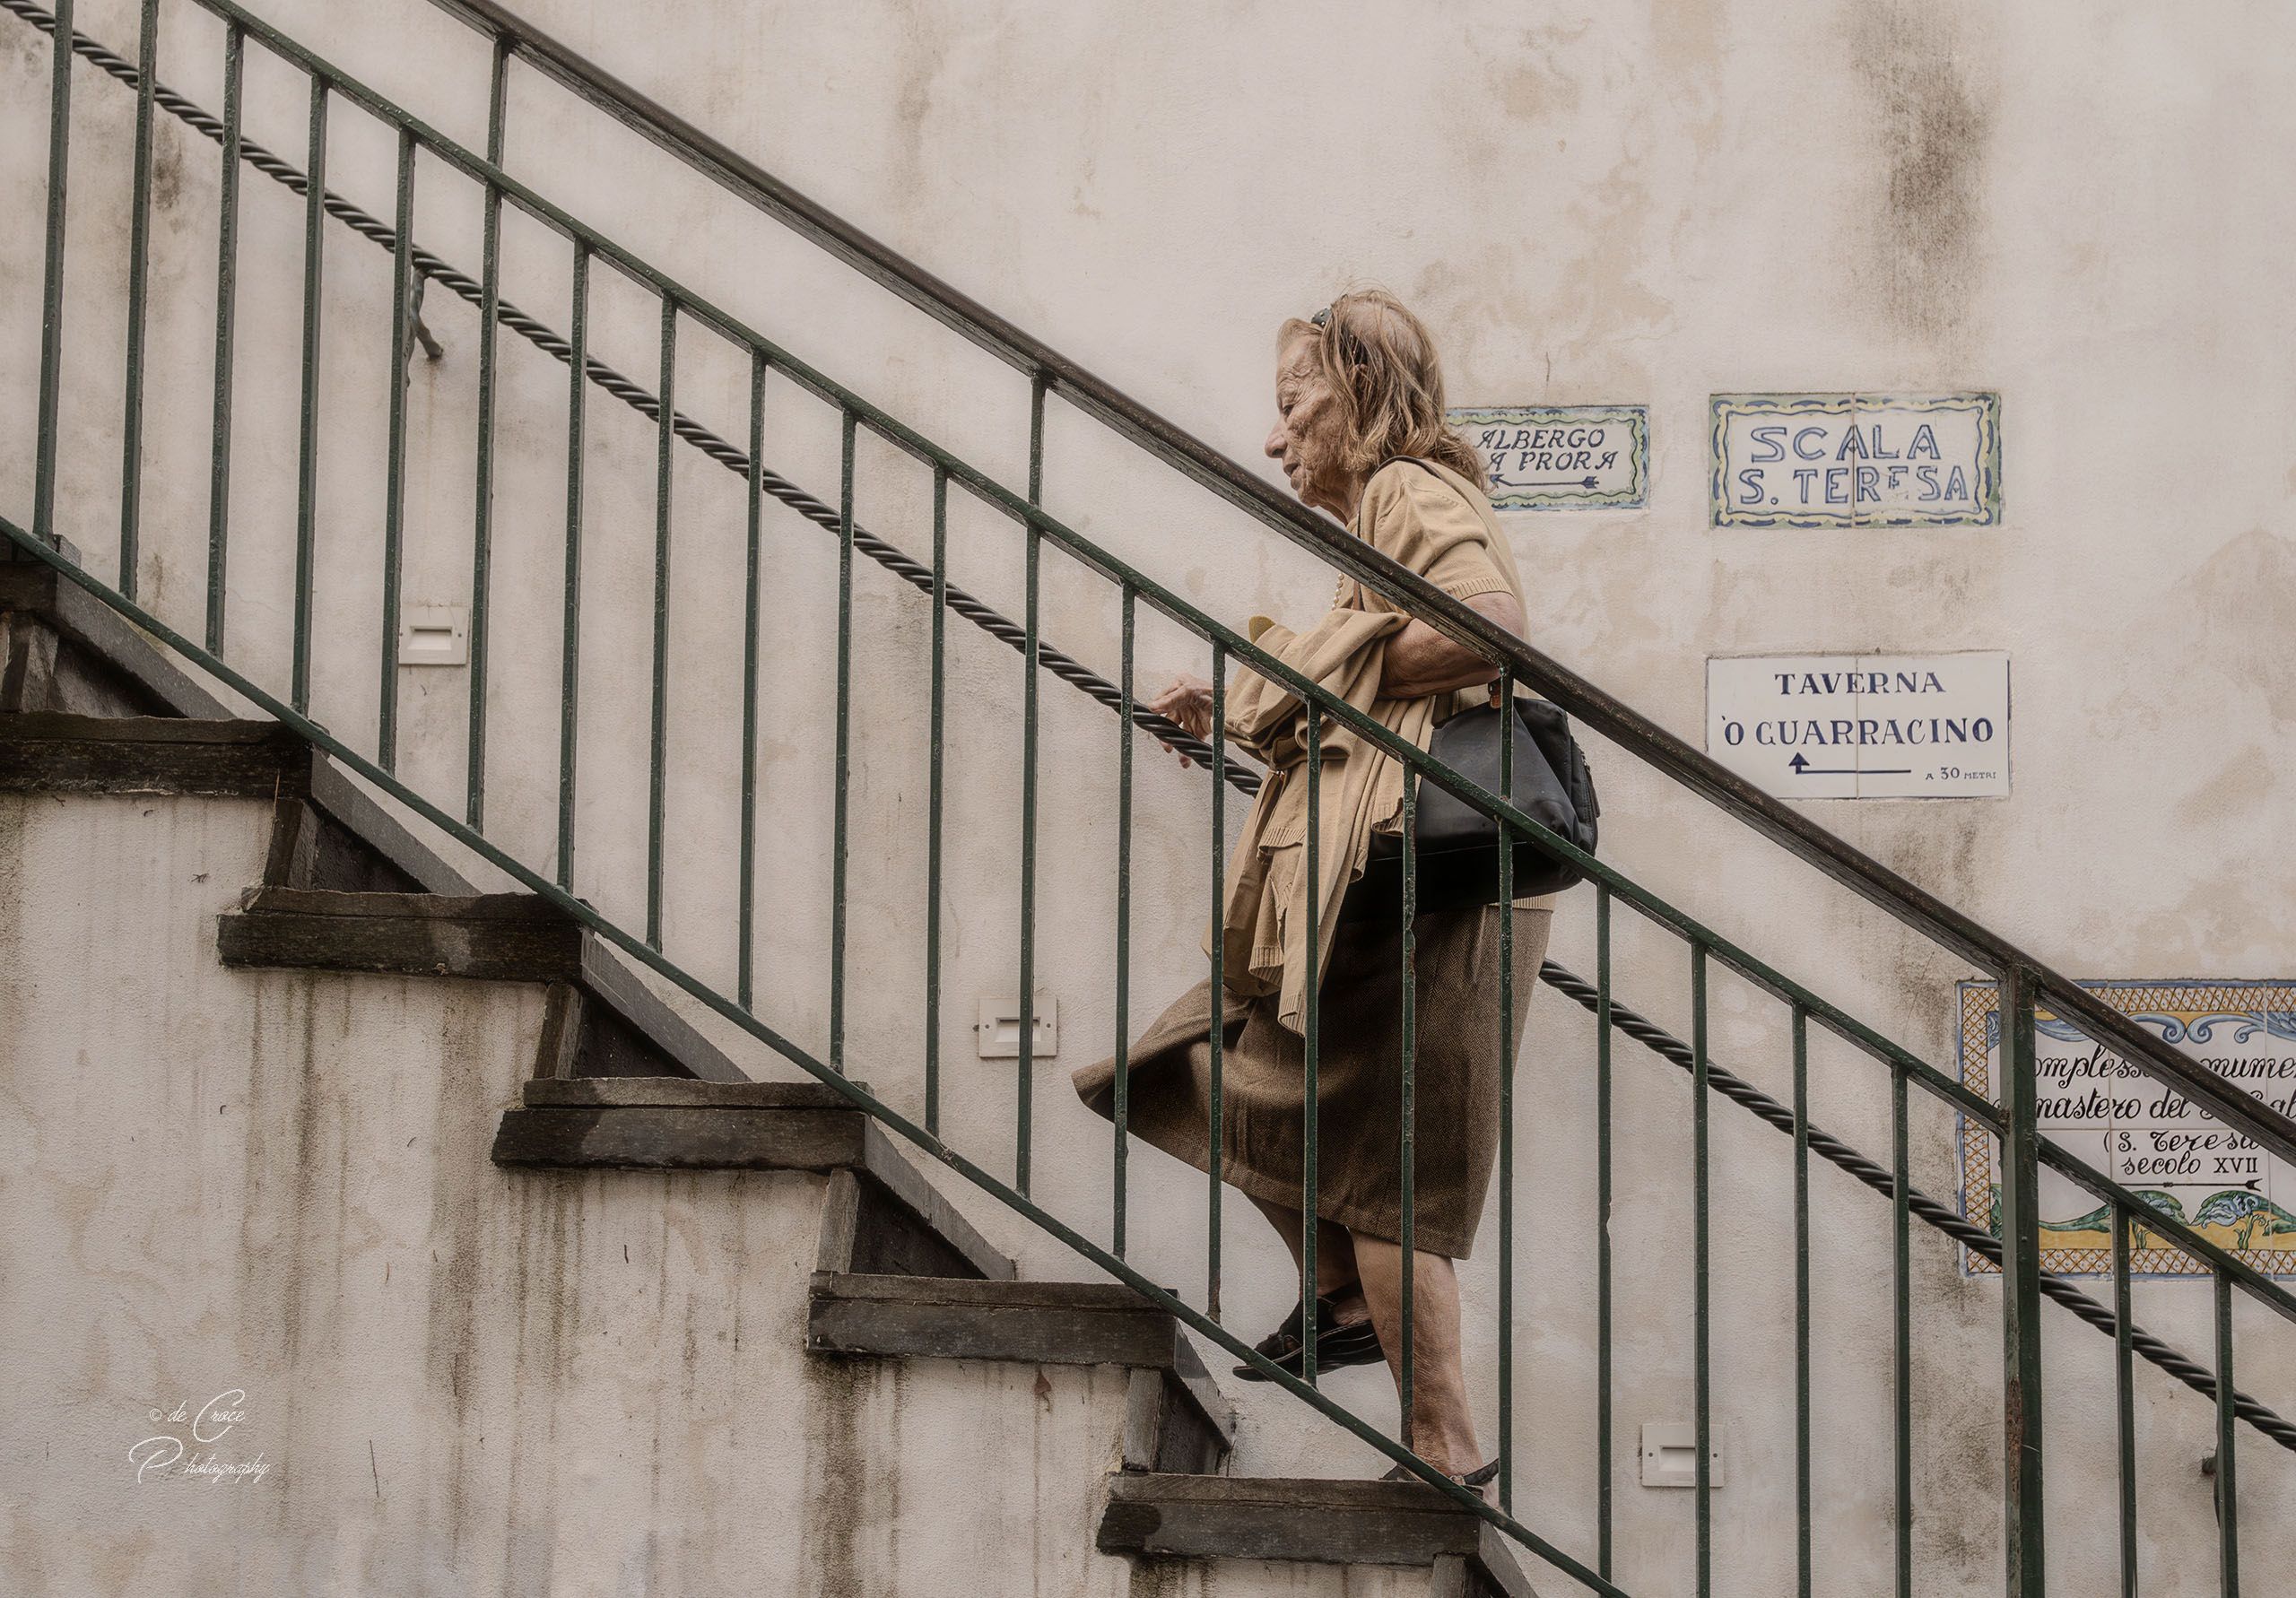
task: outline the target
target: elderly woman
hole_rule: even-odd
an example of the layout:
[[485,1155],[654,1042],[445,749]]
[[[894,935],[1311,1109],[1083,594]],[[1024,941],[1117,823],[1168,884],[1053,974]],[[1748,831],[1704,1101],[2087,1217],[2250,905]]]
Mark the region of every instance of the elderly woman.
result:
[[[1174,1156],[1209,1169],[1211,1028],[1216,1012],[1222,1039],[1221,1176],[1253,1200],[1303,1264],[1304,1029],[1310,939],[1318,978],[1315,1314],[1318,1372],[1385,1359],[1399,1377],[1403,1330],[1401,933],[1392,918],[1347,916],[1347,886],[1360,877],[1373,833],[1402,827],[1403,765],[1327,716],[1320,718],[1317,927],[1307,927],[1308,752],[1301,700],[1258,673],[1242,670],[1226,695],[1227,736],[1267,762],[1268,774],[1229,868],[1222,923],[1222,993],[1205,979],[1175,1002],[1127,1053],[1129,1127]],[[1361,290],[1279,331],[1274,423],[1265,442],[1300,499],[1511,633],[1522,630],[1522,596],[1513,560],[1483,494],[1481,463],[1446,422],[1440,368],[1427,329],[1391,294]],[[1496,1158],[1500,1094],[1548,937],[1551,898],[1418,916],[1414,925],[1413,1386],[1404,1437],[1430,1464],[1487,1493],[1497,1464],[1482,1461],[1461,1372],[1457,1261],[1469,1255]],[[1422,749],[1442,720],[1489,699],[1497,668],[1352,579],[1340,579],[1327,615],[1303,633],[1255,615],[1249,631],[1257,646]],[[1211,731],[1211,684],[1184,676],[1153,701],[1154,708],[1201,738]],[[1501,916],[1513,916],[1515,1016],[1502,1047],[1499,1006]],[[1115,1060],[1076,1072],[1077,1091],[1098,1112],[1113,1115]],[[1296,1375],[1303,1365],[1298,1310],[1257,1346]]]

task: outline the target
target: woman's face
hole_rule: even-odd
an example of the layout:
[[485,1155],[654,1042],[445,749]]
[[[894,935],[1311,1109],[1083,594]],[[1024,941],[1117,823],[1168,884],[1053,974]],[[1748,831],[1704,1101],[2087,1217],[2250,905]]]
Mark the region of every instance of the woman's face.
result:
[[1280,353],[1276,386],[1277,419],[1263,446],[1266,455],[1281,462],[1294,493],[1305,503],[1344,518],[1352,513],[1348,474],[1343,465],[1344,451],[1344,413],[1315,360],[1313,339],[1303,335],[1287,343]]

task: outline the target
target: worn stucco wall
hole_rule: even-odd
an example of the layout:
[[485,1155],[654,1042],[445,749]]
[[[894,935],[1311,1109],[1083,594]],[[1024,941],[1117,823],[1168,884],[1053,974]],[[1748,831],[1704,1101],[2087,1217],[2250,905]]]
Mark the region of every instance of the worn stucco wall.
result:
[[[493,1125],[530,1066],[543,1008],[538,987],[470,981],[225,970],[215,960],[214,917],[260,870],[269,809],[240,801],[39,797],[0,799],[0,1086],[8,1147],[0,1245],[0,1402],[10,1445],[0,1455],[0,1588],[27,1594],[871,1594],[962,1591],[1118,1595],[1134,1590],[1131,1560],[1096,1552],[1091,1533],[1122,1438],[1127,1377],[1114,1368],[821,1359],[802,1350],[823,1182],[814,1175],[510,1172],[487,1161]],[[1164,1575],[1173,1598],[1408,1598],[1426,1580],[1239,1561]]]
[[[529,0],[527,14],[716,135],[1231,453],[1250,458],[1269,420],[1268,343],[1284,317],[1357,281],[1384,282],[1438,331],[1456,404],[1647,404],[1653,435],[1648,509],[1509,521],[1538,645],[1696,742],[1709,654],[2006,649],[2013,659],[2014,789],[2005,800],[1813,803],[1808,808],[1892,866],[2076,977],[2287,975],[2292,906],[2290,22],[2264,5],[2167,12],[2050,4],[1379,8],[692,5],[665,11]],[[1017,488],[1027,481],[1024,382],[532,78],[514,75],[510,164],[648,260]],[[1988,388],[2003,395],[2005,518],[1988,529],[1777,532],[1707,525],[1704,406],[1709,393]],[[1605,855],[1791,974],[1949,1068],[1952,983],[1971,973],[1598,743]],[[1590,1548],[1595,1505],[1592,1026],[1543,992],[1522,1061],[1517,1431],[1526,1519]],[[926,606],[863,561],[856,600],[848,1055],[907,1109],[922,1105]],[[816,1052],[826,1047],[835,542],[777,509],[764,522],[757,1012]],[[739,482],[687,459],[674,482],[665,949],[730,987],[736,891],[743,515]],[[1061,1047],[1033,1088],[1034,1196],[1106,1237],[1109,1159],[1103,1125],[1077,1111],[1065,1070],[1112,1038],[1116,742],[1111,718],[1056,682],[1044,689],[1038,983],[1061,1003]],[[1758,1593],[1791,1575],[1791,1251],[1787,1144],[1726,1105],[1716,1110],[1715,1367],[1729,1483],[1717,1497],[1718,1562]],[[578,892],[642,925],[655,487],[653,432],[594,389],[586,461]],[[1687,1094],[1678,1074],[1622,1043],[1615,1090],[1621,1570],[1670,1591],[1687,1568],[1688,1496],[1635,1485],[1631,1446],[1640,1421],[1687,1419],[1691,1401]],[[952,621],[943,1065],[952,1140],[1006,1170],[1013,1067],[972,1058],[973,1002],[1016,984],[1020,672],[1013,655]],[[563,462],[563,369],[505,338],[488,829],[546,867],[556,822]],[[316,705],[330,726],[371,736],[388,343],[387,256],[336,229],[327,244]],[[142,573],[146,595],[192,627],[202,612],[216,196],[214,147],[161,120]],[[288,660],[300,282],[299,203],[250,175],[241,220],[230,647],[280,683]],[[1888,1210],[1864,1191],[1819,1177],[1817,1439],[1821,1567],[1852,1591],[1883,1581],[1889,1561]],[[1201,491],[1113,447],[1056,402],[1044,473],[1047,504],[1151,577],[1228,621],[1313,614],[1328,574]],[[1985,1590],[1998,1558],[1996,1294],[1918,1235],[1913,1262],[1918,1568],[1937,1591]],[[116,526],[129,96],[83,74],[75,114],[63,525],[107,572]],[[435,289],[425,313],[447,346],[409,384],[406,597],[468,600],[475,327]],[[1199,775],[1140,748],[1130,1020],[1135,1028],[1201,969],[1195,935],[1213,849]],[[485,56],[475,38],[414,1],[260,10],[468,144],[484,139]],[[2109,1345],[2085,1328],[2053,1324],[2051,1500],[2067,1593],[2109,1580]],[[2212,1581],[2205,1412],[2196,1397],[2140,1384],[2149,1586]],[[0,239],[0,492],[29,505],[39,238]],[[1135,1151],[1131,1243],[1158,1278],[1202,1290],[1203,1181]],[[432,793],[464,791],[465,672],[402,673],[402,769]],[[1112,676],[1119,615],[1111,591],[1055,551],[1044,555],[1045,638]],[[46,47],[0,18],[11,124],[32,134],[0,153],[12,214],[38,216]],[[1736,979],[1716,973],[1714,1056],[1784,1096],[1784,1018]],[[1886,1159],[1886,1078],[1830,1042],[1813,1047],[1813,1113]],[[776,379],[764,433],[776,468],[834,503],[835,415]],[[1245,1435],[1251,1468],[1369,1468],[1370,1455],[1292,1406],[1256,1403]],[[1224,1302],[1253,1335],[1290,1302],[1274,1241],[1242,1205],[1228,1205]],[[929,485],[865,437],[856,459],[860,519],[918,552],[930,549]],[[680,344],[679,403],[724,436],[746,436],[746,369],[728,348],[690,328]],[[1017,616],[1020,544],[959,495],[949,525],[952,578]],[[1622,1000],[1688,1034],[1687,962],[1673,938],[1622,922]],[[604,359],[657,382],[654,304],[600,267],[591,336]],[[565,251],[525,221],[506,224],[504,293],[562,329]],[[390,143],[340,106],[330,185],[381,217],[392,206]],[[426,161],[417,232],[475,270],[476,191]],[[301,89],[258,52],[248,68],[250,135],[300,163]],[[220,106],[220,29],[169,5],[167,75]],[[2138,1316],[2186,1349],[2209,1346],[2205,1290],[2188,1282],[2137,1288]],[[1494,1228],[1466,1268],[1486,1439],[1495,1377]],[[1955,1122],[1918,1098],[1910,1125],[1917,1182],[1956,1191]],[[2240,1320],[2243,1386],[2296,1394],[2283,1325]],[[1204,652],[1144,607],[1138,670],[1145,687]],[[989,1200],[958,1194],[997,1238],[1048,1275],[1074,1268]],[[2252,1439],[2244,1484],[2262,1508],[2296,1479]],[[1558,917],[1555,958],[1592,968],[1591,905]],[[83,6],[82,26],[120,48],[131,7]],[[1380,1416],[1379,1377],[1351,1372],[1334,1394]]]

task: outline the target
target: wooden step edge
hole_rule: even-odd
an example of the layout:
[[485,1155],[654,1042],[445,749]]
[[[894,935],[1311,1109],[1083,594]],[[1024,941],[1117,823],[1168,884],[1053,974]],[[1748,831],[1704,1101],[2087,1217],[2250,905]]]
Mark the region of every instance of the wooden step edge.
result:
[[578,980],[581,970],[581,928],[566,916],[535,909],[540,901],[520,895],[449,897],[427,894],[344,893],[263,886],[246,895],[244,908],[218,916],[218,951],[223,965],[237,968],[277,968],[545,983]]
[[[815,1352],[882,1357],[995,1359],[1042,1364],[1119,1365],[1155,1376],[1188,1413],[1175,1420],[1209,1437],[1213,1463],[1233,1445],[1234,1413],[1174,1317],[1120,1283],[963,1280],[819,1272],[812,1278],[806,1347]],[[1129,1403],[1140,1417],[1128,1423],[1128,1432],[1161,1432],[1170,1412],[1153,1390],[1136,1388]],[[1156,1458],[1157,1446],[1136,1438],[1126,1456],[1136,1465]]]
[[[926,1309],[961,1311],[1048,1310],[1135,1318],[1144,1324],[1172,1317],[1122,1283],[1109,1282],[1022,1280],[996,1281],[848,1272],[817,1273],[810,1289],[817,1298]],[[1152,1363],[1166,1363],[1166,1350],[1157,1349]]]
[[624,1108],[658,1107],[769,1109],[856,1109],[848,1097],[819,1082],[717,1081],[683,1076],[614,1076],[534,1077],[522,1085],[522,1104],[528,1108],[587,1107]]
[[857,1167],[863,1158],[864,1117],[858,1110],[661,1105],[657,1106],[513,1107],[503,1113],[490,1156],[497,1165],[573,1169],[831,1171]]
[[0,792],[169,795],[274,800],[309,794],[312,760],[309,746],[288,728],[270,721],[196,720],[160,716],[104,716],[44,711],[0,714]]
[[708,1081],[736,1084],[751,1081],[734,1061],[648,987],[604,941],[551,901],[529,893],[351,892],[265,884],[249,890],[219,934],[224,961],[230,965],[284,964],[302,968],[455,976],[575,985],[658,1054],[674,1071]]
[[443,896],[433,892],[347,891],[265,884],[251,888],[240,896],[244,913],[291,915],[366,921],[440,920],[526,922],[578,931],[579,924],[540,896],[518,892]]
[[277,741],[300,743],[296,734],[281,724],[265,719],[198,718],[162,716],[107,716],[57,711],[15,711],[0,716],[0,738],[24,743],[92,743],[197,745],[261,745]]
[[1487,1522],[1418,1483],[1119,1472],[1111,1474],[1096,1544],[1101,1552],[1168,1559],[1228,1559],[1377,1566],[1427,1566],[1457,1591],[1497,1594],[1499,1598],[1537,1598],[1505,1537]]
[[[1057,1290],[1076,1284],[1023,1283],[987,1284],[937,1279],[817,1276],[809,1298],[807,1347],[816,1352],[895,1357],[1002,1359],[1044,1364],[1100,1364],[1162,1368],[1170,1366],[1177,1333],[1169,1317],[1141,1305],[1113,1305],[1094,1297],[1071,1298]],[[1010,1295],[982,1295],[959,1290],[984,1287],[1011,1289]]]

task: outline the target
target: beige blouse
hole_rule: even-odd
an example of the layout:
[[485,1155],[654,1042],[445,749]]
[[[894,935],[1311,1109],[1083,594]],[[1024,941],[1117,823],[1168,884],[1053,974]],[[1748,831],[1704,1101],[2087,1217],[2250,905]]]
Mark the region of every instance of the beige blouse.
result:
[[[1303,1030],[1307,964],[1305,846],[1309,792],[1304,708],[1297,694],[1247,668],[1226,694],[1227,734],[1270,768],[1229,867],[1222,927],[1223,981],[1247,997],[1278,994],[1278,1020],[1292,1031]],[[1348,530],[1457,599],[1501,591],[1523,597],[1512,555],[1483,494],[1456,472],[1397,460],[1379,469],[1366,485]],[[1341,578],[1327,615],[1302,634],[1259,615],[1248,623],[1252,640],[1291,668],[1419,748],[1427,748],[1435,726],[1458,711],[1487,701],[1488,690],[1477,688],[1412,699],[1382,699],[1378,693],[1387,643],[1412,618],[1351,578]],[[1400,830],[1404,765],[1326,716],[1318,728],[1323,772],[1318,805],[1318,972],[1328,968],[1345,886],[1361,876],[1373,830]],[[1535,908],[1552,903],[1548,896],[1518,902]]]

